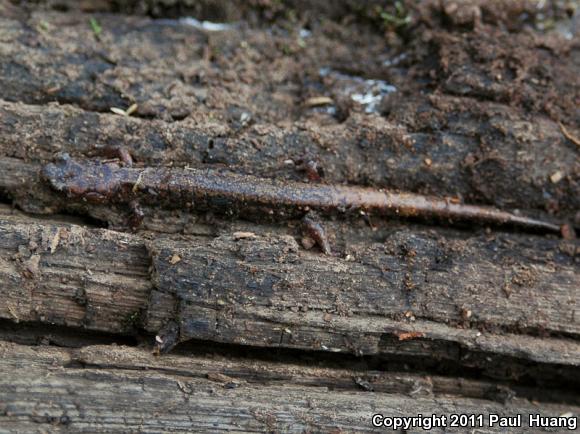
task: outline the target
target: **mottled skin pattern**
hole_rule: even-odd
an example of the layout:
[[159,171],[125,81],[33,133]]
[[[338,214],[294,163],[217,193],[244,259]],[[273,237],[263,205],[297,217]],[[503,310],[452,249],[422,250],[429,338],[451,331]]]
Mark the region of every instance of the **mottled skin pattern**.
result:
[[42,175],[52,188],[74,200],[84,200],[89,202],[130,204],[136,201],[143,204],[173,208],[194,208],[200,210],[214,210],[229,214],[253,214],[259,216],[275,216],[279,218],[290,218],[303,217],[307,212],[312,210],[324,213],[335,213],[360,210],[380,215],[394,215],[404,217],[434,218],[442,220],[471,222],[494,225],[511,225],[533,230],[557,232],[562,228],[558,225],[517,215],[489,207],[459,204],[447,199],[353,186],[280,181],[210,169],[141,168],[121,167],[117,164],[88,161],[78,162],[65,156],[54,164],[48,164],[43,168]]

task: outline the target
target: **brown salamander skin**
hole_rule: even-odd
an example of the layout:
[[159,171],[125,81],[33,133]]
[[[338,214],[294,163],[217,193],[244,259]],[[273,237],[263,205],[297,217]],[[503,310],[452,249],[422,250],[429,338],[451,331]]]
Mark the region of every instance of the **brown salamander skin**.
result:
[[378,215],[394,215],[402,217],[436,218],[441,220],[474,222],[487,225],[511,225],[538,231],[560,233],[561,226],[555,224],[514,214],[490,207],[461,204],[445,199],[409,193],[400,193],[356,186],[306,183],[275,180],[211,169],[144,168],[122,167],[114,163],[103,163],[96,161],[76,161],[65,155],[55,163],[47,164],[42,171],[42,176],[52,188],[71,199],[103,203],[114,203],[129,204],[137,200],[140,204],[176,208],[220,211],[226,214],[252,214],[256,216],[275,216],[279,218],[291,218],[302,217],[311,210],[323,213],[337,213],[353,210],[359,210]]

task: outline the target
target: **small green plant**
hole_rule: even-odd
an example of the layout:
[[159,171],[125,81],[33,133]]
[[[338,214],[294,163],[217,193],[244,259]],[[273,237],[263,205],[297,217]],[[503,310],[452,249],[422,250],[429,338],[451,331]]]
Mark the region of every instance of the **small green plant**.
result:
[[48,33],[50,29],[48,22],[41,20],[38,24],[38,28],[43,32],[47,32]]
[[125,330],[134,330],[140,327],[140,326],[142,322],[142,313],[141,311],[137,311],[130,314],[124,319],[123,324],[125,328]]
[[103,29],[102,28],[98,21],[94,18],[92,16],[89,20],[89,23],[94,34],[98,39],[101,34]]
[[383,8],[379,9],[378,14],[382,21],[383,26],[386,30],[390,30],[402,27],[408,25],[411,21],[411,16],[401,1],[396,1],[394,4],[394,12],[389,12]]

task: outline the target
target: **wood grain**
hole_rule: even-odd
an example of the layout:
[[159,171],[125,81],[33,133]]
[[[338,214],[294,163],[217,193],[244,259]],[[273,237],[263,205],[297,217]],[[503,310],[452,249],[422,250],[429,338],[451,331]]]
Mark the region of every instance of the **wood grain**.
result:
[[[40,430],[86,432],[102,431],[111,432],[188,432],[192,430],[257,432],[272,431],[280,432],[329,431],[365,432],[374,431],[370,423],[371,416],[377,412],[395,416],[409,415],[410,407],[414,413],[429,414],[474,413],[512,415],[540,414],[557,416],[566,413],[578,414],[580,408],[575,406],[533,403],[521,398],[511,398],[506,403],[451,395],[448,391],[456,388],[444,379],[408,375],[404,373],[377,375],[375,382],[378,390],[374,392],[354,387],[353,372],[311,368],[280,363],[260,364],[251,361],[197,357],[192,358],[172,356],[156,358],[146,351],[127,347],[87,347],[80,350],[70,350],[47,347],[30,347],[0,342],[0,432],[21,433]],[[490,386],[484,382],[466,384],[470,390],[482,390]],[[484,428],[478,432],[501,432],[500,428]],[[343,387],[346,381],[351,387]]]

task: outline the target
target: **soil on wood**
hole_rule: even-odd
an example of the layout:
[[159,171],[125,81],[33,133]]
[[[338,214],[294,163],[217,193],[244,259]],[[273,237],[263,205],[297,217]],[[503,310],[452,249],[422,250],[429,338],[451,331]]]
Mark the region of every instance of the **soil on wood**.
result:
[[[264,176],[367,185],[460,198],[465,201],[553,214],[559,219],[573,220],[580,203],[578,144],[576,139],[580,134],[580,87],[578,76],[580,50],[575,33],[579,14],[569,3],[551,4],[539,11],[529,2],[471,3],[467,6],[454,2],[401,3],[397,10],[375,3],[362,10],[346,2],[340,6],[350,13],[335,21],[326,14],[298,13],[291,1],[276,8],[265,1],[263,7],[248,10],[272,11],[255,27],[237,21],[217,28],[197,22],[176,19],[96,15],[97,31],[88,24],[88,15],[31,11],[26,21],[4,20],[0,96],[6,101],[19,101],[29,106],[9,104],[2,107],[3,154],[20,158],[47,159],[60,149],[83,155],[99,153],[105,147],[127,146],[140,164],[225,166]],[[134,11],[135,3],[103,4],[101,9]],[[123,110],[136,103],[131,118],[112,114],[111,107]],[[171,16],[170,9],[159,9],[151,15]],[[241,18],[224,7],[224,19]],[[201,17],[220,17],[200,8]],[[60,126],[47,134],[45,130],[56,122]],[[72,106],[50,106],[51,100]],[[189,2],[175,2],[186,8]]]

